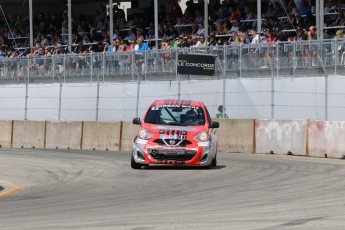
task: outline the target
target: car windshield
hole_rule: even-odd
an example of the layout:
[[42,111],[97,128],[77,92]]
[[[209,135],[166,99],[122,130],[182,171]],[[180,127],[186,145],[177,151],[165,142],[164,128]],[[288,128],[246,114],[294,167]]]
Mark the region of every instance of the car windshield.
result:
[[172,125],[183,126],[194,125],[205,125],[205,118],[203,109],[201,107],[191,106],[187,106],[165,105],[155,105],[151,106],[146,116],[144,122],[153,124]]

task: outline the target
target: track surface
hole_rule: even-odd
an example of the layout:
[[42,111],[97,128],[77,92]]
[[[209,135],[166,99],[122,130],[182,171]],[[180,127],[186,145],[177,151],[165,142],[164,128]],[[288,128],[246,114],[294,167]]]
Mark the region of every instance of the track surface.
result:
[[152,167],[140,170],[132,170],[129,165],[130,157],[128,152],[69,151],[17,150],[0,150],[0,179],[14,184],[24,189],[11,195],[0,197],[0,229],[37,229],[120,229],[143,230],[168,229],[251,229],[260,230],[293,229],[345,229],[345,161],[287,156],[240,154],[218,154],[219,166],[214,170],[166,167]]

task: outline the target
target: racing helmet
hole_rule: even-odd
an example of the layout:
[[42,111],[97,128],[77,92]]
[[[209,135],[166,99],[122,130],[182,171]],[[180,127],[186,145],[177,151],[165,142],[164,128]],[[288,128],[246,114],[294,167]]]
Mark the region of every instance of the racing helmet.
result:
[[190,121],[195,121],[197,117],[197,115],[195,111],[191,110],[187,111],[186,115],[186,119]]

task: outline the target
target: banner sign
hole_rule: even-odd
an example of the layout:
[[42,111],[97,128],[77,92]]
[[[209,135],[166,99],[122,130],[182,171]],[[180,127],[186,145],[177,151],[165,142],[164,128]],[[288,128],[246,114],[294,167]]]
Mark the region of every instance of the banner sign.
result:
[[214,75],[215,73],[215,62],[216,56],[214,55],[208,55],[188,54],[179,54],[178,57],[178,61],[177,70],[178,74],[197,75]]

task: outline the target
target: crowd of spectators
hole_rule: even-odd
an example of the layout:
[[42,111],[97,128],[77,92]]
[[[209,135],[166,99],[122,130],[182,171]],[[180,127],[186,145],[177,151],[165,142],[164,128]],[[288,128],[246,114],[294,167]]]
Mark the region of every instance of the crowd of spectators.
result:
[[[262,6],[262,31],[256,31],[257,24],[257,13],[256,4],[245,0],[209,0],[209,9],[208,28],[204,28],[204,9],[203,0],[196,4],[194,0],[187,1],[184,13],[176,0],[171,0],[169,11],[165,5],[159,6],[159,26],[158,30],[159,44],[159,49],[165,49],[177,47],[188,47],[253,44],[268,42],[317,39],[316,32],[316,20],[313,11],[315,7],[315,1],[309,0],[292,0],[288,2],[284,0],[271,0]],[[94,17],[76,19],[77,15],[72,15],[72,49],[68,50],[66,46],[68,41],[68,23],[67,10],[60,15],[40,13],[34,20],[34,41],[35,47],[32,51],[28,48],[29,36],[29,20],[21,15],[15,15],[6,16],[7,21],[1,20],[0,32],[1,58],[9,58],[17,56],[51,55],[70,52],[77,53],[128,51],[132,49],[141,50],[155,47],[155,34],[153,4],[152,0],[152,6],[144,10],[144,13],[126,17],[125,12],[116,5],[113,8],[114,34],[109,35],[109,26],[110,20],[106,5],[101,5],[94,13]],[[342,0],[325,0],[325,23],[327,27],[345,26],[345,9]],[[332,38],[342,33],[342,29],[328,29],[324,31],[324,38]],[[209,36],[206,40],[204,34],[207,29]]]

